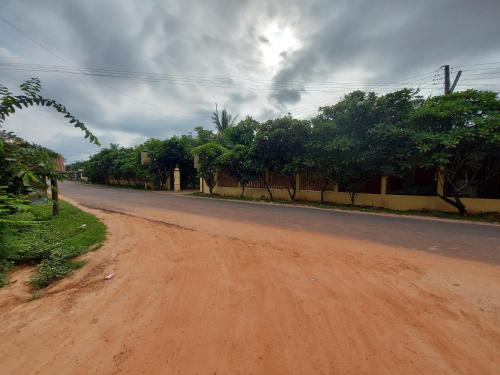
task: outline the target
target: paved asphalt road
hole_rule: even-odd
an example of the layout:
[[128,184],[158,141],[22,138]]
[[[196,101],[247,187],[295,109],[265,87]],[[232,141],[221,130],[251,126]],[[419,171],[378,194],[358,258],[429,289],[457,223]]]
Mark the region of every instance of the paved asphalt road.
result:
[[199,198],[171,193],[143,191],[92,185],[70,182],[66,182],[60,186],[62,194],[87,206],[126,212],[127,207],[134,208],[148,207],[156,209],[164,208],[182,213],[195,214],[235,221],[256,223],[292,229],[314,231],[373,241],[379,243],[403,247],[413,250],[423,250],[442,255],[496,264],[500,264],[500,226],[430,220],[418,218],[397,217],[313,209],[298,207],[262,205],[236,201],[227,201]]

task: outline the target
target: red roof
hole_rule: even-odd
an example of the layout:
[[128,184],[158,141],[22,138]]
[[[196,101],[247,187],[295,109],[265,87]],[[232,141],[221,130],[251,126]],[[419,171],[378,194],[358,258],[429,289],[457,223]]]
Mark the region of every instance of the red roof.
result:
[[53,160],[56,165],[56,172],[65,172],[65,168],[64,159],[62,156],[58,156],[53,159]]

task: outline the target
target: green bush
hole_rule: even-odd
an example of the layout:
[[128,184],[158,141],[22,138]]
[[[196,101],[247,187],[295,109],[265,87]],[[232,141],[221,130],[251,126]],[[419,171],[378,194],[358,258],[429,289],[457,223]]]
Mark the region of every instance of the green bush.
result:
[[[29,207],[29,211],[18,213],[8,216],[9,222],[0,223],[3,227],[3,231],[0,237],[0,287],[6,283],[5,273],[13,265],[27,264],[32,265],[37,265],[34,275],[31,280],[31,284],[36,288],[43,288],[52,282],[70,274],[72,270],[81,266],[83,262],[76,262],[71,259],[84,253],[102,243],[105,237],[105,226],[95,217],[76,208],[65,202],[61,202],[61,210],[59,216],[52,216],[52,208],[49,201],[42,204],[34,204]],[[30,223],[21,225],[16,223]]]

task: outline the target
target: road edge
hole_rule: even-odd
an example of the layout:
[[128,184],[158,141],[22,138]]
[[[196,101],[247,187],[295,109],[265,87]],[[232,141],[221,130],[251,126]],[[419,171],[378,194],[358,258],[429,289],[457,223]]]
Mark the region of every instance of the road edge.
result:
[[232,199],[213,197],[207,197],[192,195],[185,193],[174,193],[177,195],[189,198],[223,201],[228,202],[234,202],[259,205],[277,206],[310,209],[325,211],[329,211],[365,215],[372,215],[386,217],[401,218],[401,217],[405,218],[430,221],[435,221],[453,223],[472,225],[480,225],[500,227],[500,223],[492,223],[480,221],[476,221],[464,219],[462,220],[443,218],[422,215],[422,216],[417,215],[399,214],[353,210],[346,210],[335,208],[325,208],[306,205],[282,203],[277,202],[255,201]]

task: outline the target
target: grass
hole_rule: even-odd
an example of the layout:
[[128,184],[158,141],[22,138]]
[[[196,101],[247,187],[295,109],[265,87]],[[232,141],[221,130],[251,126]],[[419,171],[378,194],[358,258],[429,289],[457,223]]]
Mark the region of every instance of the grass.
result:
[[282,200],[256,199],[248,197],[236,197],[224,196],[216,194],[209,194],[198,192],[196,192],[189,195],[200,197],[209,198],[217,198],[221,199],[245,201],[258,202],[263,202],[271,204],[288,204],[299,205],[307,207],[314,207],[326,209],[334,209],[350,211],[357,211],[379,213],[386,213],[398,215],[408,215],[428,217],[442,218],[458,220],[463,220],[483,222],[494,223],[500,223],[500,213],[495,212],[491,212],[476,214],[468,214],[465,216],[461,216],[457,213],[444,212],[438,211],[431,211],[411,210],[403,211],[388,209],[382,207],[366,206],[355,206],[348,204],[325,203],[296,201]]
[[13,223],[4,223],[0,230],[0,286],[8,282],[7,271],[12,267],[18,265],[35,265],[36,269],[31,278],[30,283],[36,289],[44,288],[53,282],[71,274],[74,270],[83,266],[85,262],[74,260],[73,258],[99,246],[104,241],[106,230],[104,224],[94,216],[84,212],[66,202],[60,201],[60,213],[57,217],[52,216],[52,205],[48,202],[31,205],[29,211],[15,214],[8,217]]

